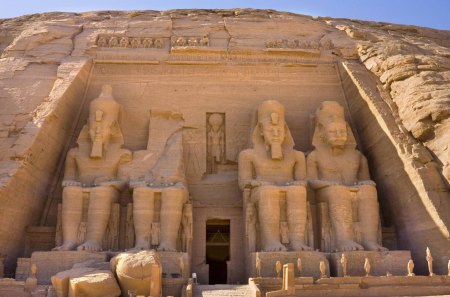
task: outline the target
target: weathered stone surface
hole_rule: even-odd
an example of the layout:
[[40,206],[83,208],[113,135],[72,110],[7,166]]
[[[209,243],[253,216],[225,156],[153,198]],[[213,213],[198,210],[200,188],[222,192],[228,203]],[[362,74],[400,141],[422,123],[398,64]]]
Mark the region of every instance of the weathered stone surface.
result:
[[[123,106],[125,146],[132,150],[144,150],[148,140],[148,110],[177,106],[184,116],[187,129],[183,134],[189,192],[194,202],[194,244],[192,262],[202,281],[207,281],[208,267],[205,263],[205,224],[210,217],[218,217],[231,220],[232,239],[229,282],[246,281],[243,266],[245,255],[240,247],[245,238],[241,196],[238,191],[235,164],[238,153],[247,147],[255,108],[262,100],[277,99],[286,106],[286,117],[298,150],[311,151],[312,120],[309,116],[322,101],[335,100],[345,106],[349,122],[356,132],[359,149],[368,157],[372,178],[377,184],[383,223],[397,232],[398,247],[411,250],[418,270],[425,273],[424,250],[429,244],[434,256],[435,273],[446,273],[449,254],[450,201],[448,184],[450,168],[449,157],[449,32],[433,29],[341,19],[318,18],[266,10],[237,9],[233,10],[181,10],[165,11],[62,13],[38,14],[0,21],[0,97],[2,104],[0,116],[0,254],[6,255],[6,272],[11,273],[17,257],[21,255],[25,226],[42,225],[55,226],[58,201],[61,197],[60,179],[67,150],[71,148],[85,118],[87,102],[99,94],[101,85],[111,83]],[[223,153],[227,164],[219,164],[217,174],[207,174],[207,123],[205,114],[224,114],[225,149]],[[124,38],[127,47],[114,46],[107,37]],[[124,193],[121,198],[122,206],[130,202],[130,194]]]
[[114,276],[110,270],[98,270],[94,268],[84,267],[82,268],[75,268],[57,273],[57,274],[51,277],[52,284],[55,289],[57,297],[73,297],[83,295],[90,296],[107,297],[120,296],[120,289]]
[[162,290],[162,268],[159,256],[154,250],[150,250],[146,251],[142,251],[134,253],[122,253],[118,255],[111,260],[111,267],[117,276],[123,295],[128,294],[128,291],[134,291],[139,295],[161,296]]
[[[330,270],[329,263],[327,259],[327,254],[318,252],[308,251],[299,251],[295,252],[258,252],[261,260],[261,277],[277,277],[276,268],[276,261],[280,261],[281,264],[293,263],[297,263],[297,259],[301,257],[302,263],[302,270],[300,274],[296,266],[293,274],[297,277],[312,277],[316,279],[321,275],[319,267],[321,261],[324,261],[326,266],[326,275],[330,276]],[[255,265],[256,261],[256,253],[252,253],[247,264],[250,277],[255,277],[256,275]]]
[[77,277],[70,277],[69,292],[68,296],[73,297],[82,295],[96,297],[117,297],[121,295],[120,288],[112,272],[111,271],[97,270],[93,271]]
[[[365,258],[369,259],[371,268],[370,271],[370,275],[375,276],[385,276],[388,272],[395,276],[403,276],[407,275],[407,265],[410,258],[411,260],[411,253],[408,251],[386,251],[382,252],[372,251],[354,251],[350,252],[345,252],[347,259],[347,276],[365,276],[366,274],[364,268]],[[331,274],[334,276],[340,277],[344,276],[342,271],[341,258],[342,253],[330,253],[330,264]]]
[[51,252],[35,252],[33,253],[30,261],[37,265],[37,278],[39,284],[50,284],[51,277],[59,272],[68,270],[72,268],[76,263],[84,262],[89,260],[91,266],[95,263],[100,263],[105,262],[108,257],[106,253],[93,253],[81,251],[53,251]]

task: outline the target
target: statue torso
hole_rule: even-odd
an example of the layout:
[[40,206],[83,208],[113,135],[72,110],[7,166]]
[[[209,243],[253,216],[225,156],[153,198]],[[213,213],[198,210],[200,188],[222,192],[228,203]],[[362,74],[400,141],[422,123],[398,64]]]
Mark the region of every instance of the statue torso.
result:
[[76,163],[78,175],[78,179],[81,183],[89,186],[93,185],[96,179],[113,180],[117,180],[117,173],[119,164],[122,157],[124,153],[124,150],[117,148],[110,148],[105,151],[102,158],[90,158],[88,150],[85,152],[80,149],[78,149],[74,157]]
[[324,180],[335,181],[347,185],[352,185],[358,181],[358,172],[360,165],[360,152],[356,150],[345,150],[342,154],[332,155],[330,151],[326,150],[322,151],[316,151],[316,161],[319,179]]
[[259,151],[253,150],[253,163],[255,174],[255,179],[263,181],[274,182],[274,183],[285,184],[283,183],[294,181],[294,171],[297,161],[296,157],[296,153],[300,153],[293,150],[289,152],[283,154],[283,160],[274,160],[270,158],[266,151]]

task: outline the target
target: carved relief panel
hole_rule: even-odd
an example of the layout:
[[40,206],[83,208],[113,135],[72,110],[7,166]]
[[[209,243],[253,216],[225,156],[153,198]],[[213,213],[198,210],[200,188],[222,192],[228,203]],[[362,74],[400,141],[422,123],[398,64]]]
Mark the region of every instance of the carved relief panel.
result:
[[212,174],[217,173],[217,164],[226,164],[225,137],[225,113],[207,113],[206,118],[207,156],[207,173]]

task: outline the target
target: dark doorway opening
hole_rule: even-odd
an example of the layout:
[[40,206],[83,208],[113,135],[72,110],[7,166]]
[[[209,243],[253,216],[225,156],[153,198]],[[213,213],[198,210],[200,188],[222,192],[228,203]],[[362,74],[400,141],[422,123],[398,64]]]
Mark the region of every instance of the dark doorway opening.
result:
[[227,263],[230,259],[230,220],[211,219],[206,222],[206,263],[209,264],[209,284],[227,284]]

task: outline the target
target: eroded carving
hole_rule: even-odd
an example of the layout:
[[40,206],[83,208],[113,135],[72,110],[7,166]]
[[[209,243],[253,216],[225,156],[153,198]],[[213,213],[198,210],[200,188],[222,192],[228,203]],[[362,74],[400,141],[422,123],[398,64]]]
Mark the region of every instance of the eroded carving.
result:
[[[165,251],[176,251],[182,249],[176,245],[183,216],[183,206],[188,200],[188,195],[185,178],[183,149],[182,142],[182,130],[184,121],[181,114],[174,112],[166,112],[152,111],[150,117],[150,128],[148,145],[146,150],[135,152],[133,161],[128,168],[130,172],[130,186],[133,190],[133,218],[136,240],[135,249],[148,249],[152,246],[157,246],[158,250]],[[191,237],[188,233],[185,240],[189,241]]]
[[[375,183],[370,178],[366,159],[356,148],[356,142],[350,128],[345,120],[344,109],[336,102],[328,101],[322,103],[316,113],[316,125],[313,140],[314,150],[307,156],[307,171],[310,184],[316,192],[316,199],[321,203],[326,203],[328,211],[321,212],[322,221],[326,221],[328,215],[331,222],[331,238],[324,237],[325,230],[322,230],[322,241],[331,241],[328,246],[330,250],[348,251],[355,250],[388,250],[380,245],[379,236],[380,221],[379,216],[379,208]],[[326,250],[322,243],[322,250]],[[355,219],[354,212],[358,213]]]
[[206,35],[202,37],[194,36],[173,36],[171,39],[171,43],[172,47],[208,47],[209,45],[209,37]]
[[[77,147],[70,150],[67,156],[65,166],[65,173],[63,183],[63,200],[61,214],[62,235],[63,241],[62,245],[55,248],[55,250],[71,250],[77,247],[81,250],[98,251],[102,249],[102,244],[109,220],[113,203],[117,202],[120,191],[125,187],[125,178],[120,174],[119,166],[131,160],[131,152],[121,148],[123,144],[123,137],[118,123],[120,106],[112,96],[112,88],[105,84],[99,97],[93,100],[90,104],[88,124],[84,126],[78,138]],[[87,204],[87,218],[83,221],[83,212],[84,204]],[[78,247],[78,239],[82,239],[83,243]]]
[[219,113],[208,113],[207,116],[207,165],[208,173],[217,173],[217,164],[226,164],[225,143],[225,114]]
[[272,40],[265,43],[266,48],[271,49],[277,49],[275,48],[284,49],[312,49],[317,50],[321,48],[326,50],[334,48],[333,43],[328,39],[324,40],[321,42],[310,40],[303,40],[283,39],[279,39],[275,40]]
[[164,40],[161,38],[142,37],[122,36],[117,35],[111,36],[102,35],[98,37],[97,42],[97,46],[103,48],[108,47],[112,48],[116,47],[129,48],[162,48],[164,45]]
[[[269,100],[262,103],[258,108],[258,121],[253,133],[253,148],[242,151],[239,156],[239,185],[244,192],[245,202],[257,204],[261,246],[256,250],[269,251],[284,251],[288,249],[280,240],[280,222],[287,220],[288,226],[289,247],[293,250],[311,250],[305,243],[305,234],[307,215],[305,179],[305,158],[303,153],[293,149],[294,143],[284,118],[284,107],[277,101]],[[280,207],[282,200],[284,206],[281,212]],[[281,214],[287,217],[282,219]]]

